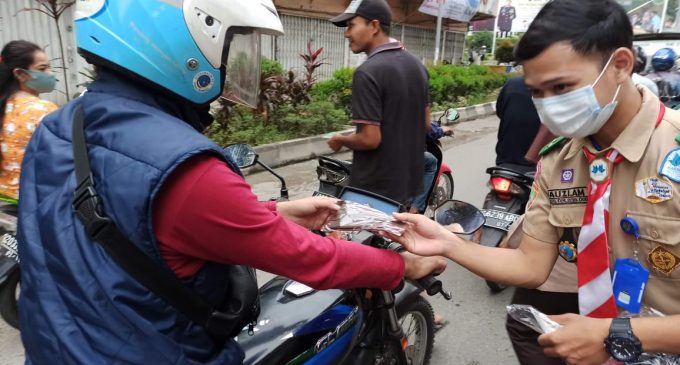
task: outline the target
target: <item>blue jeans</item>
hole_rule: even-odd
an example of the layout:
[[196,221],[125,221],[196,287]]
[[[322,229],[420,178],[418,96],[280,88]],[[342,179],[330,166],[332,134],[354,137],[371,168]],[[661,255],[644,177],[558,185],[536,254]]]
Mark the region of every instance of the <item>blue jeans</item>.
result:
[[424,212],[427,206],[428,198],[428,193],[436,177],[437,172],[438,168],[438,161],[436,157],[429,152],[424,152],[424,165],[423,186],[423,190],[420,194],[415,197],[413,206],[417,208],[420,212]]

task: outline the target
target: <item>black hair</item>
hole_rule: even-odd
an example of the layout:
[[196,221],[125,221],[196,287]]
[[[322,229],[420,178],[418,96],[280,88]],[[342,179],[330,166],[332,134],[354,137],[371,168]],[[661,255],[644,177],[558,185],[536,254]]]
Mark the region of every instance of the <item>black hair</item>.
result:
[[4,118],[7,101],[13,94],[20,90],[20,86],[19,82],[14,75],[13,70],[17,68],[27,69],[34,63],[35,51],[43,51],[37,44],[22,40],[10,41],[5,45],[0,53],[0,129],[2,126],[2,122]]
[[[387,25],[379,21],[379,24],[381,29],[384,34],[389,36],[390,35],[391,27],[390,25]],[[369,24],[372,20],[365,18],[364,17],[366,25],[367,24]],[[378,19],[373,19],[376,20]]]
[[601,56],[604,64],[615,50],[622,47],[632,49],[633,33],[630,21],[623,7],[614,0],[551,0],[544,6],[519,42],[515,51],[515,59],[521,63],[534,58],[553,45],[560,42],[568,42],[575,51],[583,55]]

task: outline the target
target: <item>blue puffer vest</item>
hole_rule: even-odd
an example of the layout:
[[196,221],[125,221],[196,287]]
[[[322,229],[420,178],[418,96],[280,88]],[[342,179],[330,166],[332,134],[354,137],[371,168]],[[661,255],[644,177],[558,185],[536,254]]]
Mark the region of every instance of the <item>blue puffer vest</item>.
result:
[[[198,154],[214,154],[224,159],[234,171],[238,171],[222,153],[220,148],[178,117],[179,109],[173,110],[172,103],[153,95],[150,91],[102,71],[99,80],[93,83],[86,94],[46,117],[35,133],[26,150],[21,180],[18,236],[22,275],[22,289],[19,305],[22,340],[26,349],[26,364],[241,364],[244,354],[233,339],[217,346],[203,328],[190,321],[133,279],[113,261],[99,244],[90,240],[71,208],[75,182],[71,135],[73,109],[79,105],[83,107],[89,156],[97,191],[101,196],[106,214],[114,220],[122,233],[156,262],[169,270],[161,257],[152,226],[152,207],[155,196],[170,173],[182,162]],[[226,288],[226,265],[208,264],[196,276],[184,282],[214,305],[223,304]]]

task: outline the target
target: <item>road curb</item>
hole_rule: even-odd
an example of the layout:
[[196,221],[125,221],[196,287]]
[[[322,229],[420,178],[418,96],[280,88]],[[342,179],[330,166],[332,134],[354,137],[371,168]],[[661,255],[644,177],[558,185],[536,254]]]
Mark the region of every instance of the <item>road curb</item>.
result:
[[[302,138],[258,146],[254,148],[259,157],[260,161],[271,167],[276,167],[299,162],[310,160],[322,155],[332,155],[333,153],[327,146],[325,134],[317,136]],[[460,122],[466,122],[471,121],[486,116],[495,114],[495,102],[491,102],[457,109],[460,115]],[[244,170],[245,175],[263,170],[258,166]],[[432,119],[437,120],[444,112],[432,113]],[[350,133],[355,129],[349,129],[339,132],[346,132]],[[446,122],[444,124],[451,124]]]

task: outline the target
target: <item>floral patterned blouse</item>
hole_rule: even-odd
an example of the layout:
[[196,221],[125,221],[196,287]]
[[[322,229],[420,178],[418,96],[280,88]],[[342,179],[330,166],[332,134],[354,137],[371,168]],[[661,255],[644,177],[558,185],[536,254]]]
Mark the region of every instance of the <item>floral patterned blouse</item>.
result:
[[5,113],[0,134],[0,149],[2,153],[0,163],[0,195],[7,198],[18,199],[20,171],[25,148],[36,128],[44,116],[58,108],[55,104],[26,93],[18,92],[7,101]]

